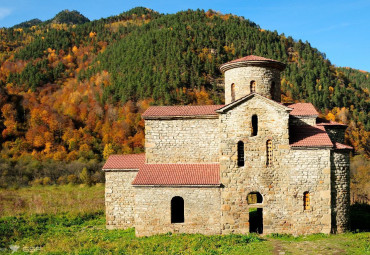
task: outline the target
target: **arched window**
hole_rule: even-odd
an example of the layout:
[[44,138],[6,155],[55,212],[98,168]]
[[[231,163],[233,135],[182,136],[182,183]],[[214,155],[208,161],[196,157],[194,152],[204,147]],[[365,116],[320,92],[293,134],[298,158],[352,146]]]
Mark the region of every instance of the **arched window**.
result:
[[241,141],[239,141],[237,145],[238,155],[238,167],[240,167],[244,166],[244,143]]
[[271,98],[274,99],[275,89],[275,81],[272,81],[270,89]]
[[258,119],[257,115],[253,115],[252,117],[251,126],[251,130],[252,128],[251,132],[252,136],[256,136],[258,132]]
[[307,191],[305,192],[304,192],[303,196],[303,200],[304,210],[309,210],[310,208],[310,199],[309,192]]
[[271,166],[272,164],[273,153],[272,142],[271,140],[267,140],[266,144],[267,158],[266,162],[266,166]]
[[183,223],[184,221],[184,201],[182,197],[176,196],[172,198],[171,203],[171,223]]
[[234,102],[235,100],[235,85],[233,82],[231,85],[231,102]]
[[250,93],[255,93],[256,91],[256,83],[253,79],[250,83]]
[[263,198],[261,194],[258,192],[252,192],[247,195],[247,203],[250,204],[254,204],[261,203],[263,202]]

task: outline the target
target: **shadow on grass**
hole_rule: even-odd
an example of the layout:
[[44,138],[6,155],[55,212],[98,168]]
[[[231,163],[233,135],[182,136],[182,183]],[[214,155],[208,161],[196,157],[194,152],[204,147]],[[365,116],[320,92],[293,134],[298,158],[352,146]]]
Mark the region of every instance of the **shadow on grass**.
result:
[[368,204],[362,204],[356,203],[356,204],[350,206],[350,213],[351,231],[358,232],[369,232],[370,230],[370,205]]

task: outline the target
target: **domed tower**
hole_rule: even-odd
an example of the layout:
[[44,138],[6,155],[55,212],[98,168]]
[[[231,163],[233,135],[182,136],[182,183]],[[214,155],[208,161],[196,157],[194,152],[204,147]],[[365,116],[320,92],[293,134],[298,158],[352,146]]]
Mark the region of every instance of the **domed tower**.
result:
[[281,102],[281,95],[280,72],[284,70],[286,65],[278,61],[257,56],[250,55],[245,57],[228,62],[220,66],[220,70],[225,74],[225,104],[228,104],[251,93],[256,93],[276,101]]

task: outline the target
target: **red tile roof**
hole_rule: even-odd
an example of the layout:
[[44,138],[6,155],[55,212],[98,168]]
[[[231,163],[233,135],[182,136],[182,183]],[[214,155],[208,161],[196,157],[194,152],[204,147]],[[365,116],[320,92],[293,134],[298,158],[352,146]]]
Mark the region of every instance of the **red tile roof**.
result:
[[317,118],[317,125],[320,126],[334,126],[343,127],[347,127],[347,125],[339,123],[334,121],[328,120],[321,118]]
[[152,106],[147,109],[142,115],[144,119],[152,117],[164,117],[185,116],[201,116],[208,115],[213,116],[211,115],[217,116],[216,110],[224,106],[225,105],[201,105],[197,106]]
[[262,57],[253,55],[249,55],[241,58],[230,61],[221,65],[220,68],[221,71],[224,72],[230,69],[251,64],[254,65],[261,65],[259,64],[268,65],[282,70],[287,66],[283,63],[279,61]]
[[110,155],[103,167],[103,170],[127,169],[138,169],[145,164],[145,153],[140,153],[142,154],[137,154],[117,155]]
[[294,110],[290,112],[290,115],[299,116],[318,116],[318,113],[315,108],[311,103],[297,103],[295,104],[291,104],[286,106],[293,109]]
[[237,59],[227,62],[226,64],[229,63],[239,62],[246,61],[265,61],[280,62],[275,60],[262,57],[253,55],[250,55]]
[[353,147],[343,144],[336,142],[335,143],[335,148],[338,149],[348,149],[352,150],[353,148]]
[[290,145],[293,147],[333,147],[333,145],[324,127],[320,126],[291,126],[290,129]]
[[159,185],[163,186],[170,185],[212,185],[210,186],[220,185],[220,168],[218,163],[216,164],[146,164],[141,167],[137,175],[132,184],[135,185]]

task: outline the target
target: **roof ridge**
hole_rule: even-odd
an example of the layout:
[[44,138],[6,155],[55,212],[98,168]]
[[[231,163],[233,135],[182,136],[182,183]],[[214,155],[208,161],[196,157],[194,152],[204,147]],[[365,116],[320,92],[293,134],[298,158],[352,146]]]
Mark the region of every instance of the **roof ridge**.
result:
[[191,116],[217,116],[216,110],[224,106],[225,105],[175,105],[173,106],[150,106],[142,115],[143,118],[156,117],[164,117]]
[[262,98],[277,105],[278,106],[287,110],[294,110],[274,100],[268,98],[264,96],[254,92],[255,93],[251,93],[244,96],[226,105],[225,105],[219,109],[216,110],[217,113],[222,113],[229,109],[230,108],[232,108],[245,100],[254,96],[257,96]]

